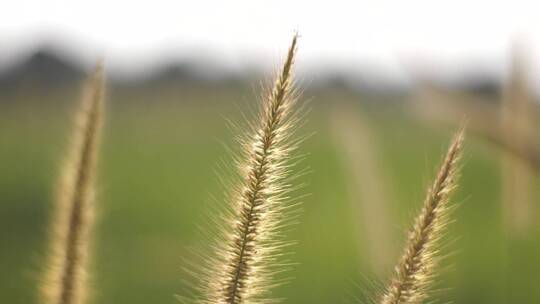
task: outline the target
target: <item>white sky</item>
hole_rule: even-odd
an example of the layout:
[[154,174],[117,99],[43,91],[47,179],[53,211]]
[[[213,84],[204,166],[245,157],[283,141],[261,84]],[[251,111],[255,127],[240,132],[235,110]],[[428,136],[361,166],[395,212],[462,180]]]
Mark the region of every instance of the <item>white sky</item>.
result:
[[534,74],[540,73],[540,46],[540,5],[532,1],[461,0],[447,1],[428,0],[374,1],[355,0],[297,1],[272,0],[182,1],[177,0],[129,1],[97,0],[90,1],[60,0],[53,1],[37,0],[7,0],[0,11],[0,63],[9,63],[13,57],[28,51],[28,47],[38,45],[43,37],[56,37],[70,47],[82,52],[88,62],[103,55],[111,68],[140,67],[172,58],[181,58],[199,52],[210,54],[230,66],[242,65],[246,62],[263,62],[266,67],[277,65],[295,29],[301,33],[299,65],[332,64],[338,66],[373,65],[396,76],[412,66],[452,72],[458,71],[471,62],[481,63],[486,69],[501,70],[511,44],[517,37],[527,45]]

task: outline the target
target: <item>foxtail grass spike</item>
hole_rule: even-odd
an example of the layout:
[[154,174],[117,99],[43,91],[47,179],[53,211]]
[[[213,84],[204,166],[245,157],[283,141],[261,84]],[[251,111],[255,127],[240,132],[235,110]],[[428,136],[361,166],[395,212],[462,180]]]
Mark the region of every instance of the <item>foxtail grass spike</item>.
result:
[[208,304],[273,303],[277,302],[270,294],[270,290],[280,283],[274,276],[285,269],[279,257],[283,254],[282,248],[290,244],[283,237],[283,226],[288,223],[285,216],[291,207],[289,195],[293,188],[290,184],[291,156],[296,147],[297,142],[291,140],[292,130],[297,119],[292,108],[297,96],[294,86],[292,72],[297,45],[297,35],[295,35],[282,68],[272,88],[262,99],[260,114],[252,124],[252,130],[245,139],[240,140],[243,152],[238,164],[240,181],[232,196],[226,223],[220,227],[222,236],[218,239],[203,275],[200,290],[202,296],[195,302]]
[[395,269],[395,274],[380,301],[381,304],[418,304],[429,298],[431,288],[437,274],[435,270],[439,259],[440,241],[449,220],[450,209],[449,202],[449,195],[457,186],[458,171],[459,169],[458,162],[460,158],[464,136],[464,128],[454,137],[435,180],[429,189],[421,212],[415,220],[414,225],[409,234],[404,253]]
[[76,121],[70,149],[68,156],[64,163],[63,172],[56,194],[55,213],[51,219],[51,237],[47,270],[42,287],[42,303],[47,304],[85,304],[88,292],[87,280],[89,249],[92,237],[92,232],[94,209],[94,182],[100,133],[103,117],[102,111],[103,105],[103,67],[100,63],[84,85],[82,100]]

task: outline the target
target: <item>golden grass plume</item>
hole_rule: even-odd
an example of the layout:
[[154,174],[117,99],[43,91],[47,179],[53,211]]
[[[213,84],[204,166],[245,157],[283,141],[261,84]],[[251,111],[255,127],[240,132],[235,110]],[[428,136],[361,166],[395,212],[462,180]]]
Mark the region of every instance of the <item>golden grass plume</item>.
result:
[[435,180],[429,189],[420,214],[416,218],[412,229],[409,234],[404,253],[395,269],[395,274],[380,300],[381,304],[395,304],[402,303],[413,304],[420,303],[429,298],[431,285],[433,284],[437,274],[435,270],[439,259],[440,240],[449,221],[449,216],[451,208],[449,204],[449,195],[456,188],[459,168],[458,163],[461,153],[464,136],[464,129],[461,129],[454,138],[449,148]]
[[103,79],[103,66],[100,62],[84,86],[82,100],[74,128],[69,154],[63,166],[63,172],[58,187],[55,200],[55,212],[51,220],[51,236],[47,267],[41,290],[43,304],[81,304],[86,302],[88,291],[87,282],[88,262],[94,211],[94,182],[100,133],[103,117],[102,111],[104,90]]
[[226,212],[218,216],[219,236],[214,240],[211,254],[206,259],[202,272],[198,269],[200,282],[197,288],[200,295],[188,301],[207,304],[214,303],[228,304],[249,303],[275,303],[276,299],[272,298],[270,292],[272,288],[281,283],[274,276],[283,270],[283,248],[290,244],[284,237],[283,228],[289,223],[286,216],[292,206],[289,195],[294,189],[291,184],[292,155],[299,142],[291,138],[298,117],[293,107],[298,95],[294,87],[293,70],[298,36],[295,34],[284,63],[271,90],[262,97],[260,113],[251,126],[251,132],[244,138],[239,140],[243,153],[237,161],[240,181],[233,189],[230,202]]

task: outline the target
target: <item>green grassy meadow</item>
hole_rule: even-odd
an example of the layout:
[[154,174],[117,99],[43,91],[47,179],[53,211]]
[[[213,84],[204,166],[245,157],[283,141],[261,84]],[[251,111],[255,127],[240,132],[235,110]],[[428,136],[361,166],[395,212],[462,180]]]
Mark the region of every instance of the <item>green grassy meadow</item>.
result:
[[[248,114],[255,108],[258,94],[248,87],[214,86],[149,89],[113,89],[108,93],[106,120],[100,157],[98,188],[98,215],[92,269],[93,303],[167,304],[177,302],[173,295],[185,293],[187,277],[182,269],[186,259],[197,259],[190,252],[205,245],[196,227],[208,225],[204,215],[211,211],[212,197],[220,198],[222,190],[215,172],[222,160],[229,160],[225,144],[234,148],[234,135],[228,130],[226,120],[242,121],[241,111]],[[370,245],[356,227],[362,227],[361,217],[351,210],[351,203],[346,184],[351,177],[340,159],[328,118],[335,109],[344,105],[352,106],[367,118],[389,187],[394,194],[389,204],[395,252],[384,253],[397,261],[408,228],[421,205],[426,188],[453,132],[450,127],[430,128],[418,123],[407,114],[407,103],[354,94],[348,90],[328,90],[304,93],[304,99],[312,99],[306,124],[297,132],[301,135],[313,134],[302,145],[300,153],[308,154],[302,164],[312,172],[299,180],[308,184],[300,193],[309,195],[303,199],[301,223],[293,227],[289,237],[297,242],[291,259],[298,265],[284,275],[292,280],[275,290],[275,297],[287,298],[286,303],[349,303],[374,289],[371,285],[384,284],[391,268],[378,275],[372,274],[368,249]],[[73,111],[77,106],[78,94],[75,89],[31,93],[19,92],[0,96],[0,303],[19,304],[37,303],[37,288],[47,246],[47,230],[55,183],[69,139]],[[499,187],[499,150],[483,140],[469,135],[466,142],[461,183],[454,201],[459,203],[450,232],[453,241],[443,250],[455,253],[446,261],[450,269],[443,277],[441,302],[451,300],[457,303],[540,303],[540,255],[540,212],[534,212],[532,229],[518,238],[509,236],[503,226]]]

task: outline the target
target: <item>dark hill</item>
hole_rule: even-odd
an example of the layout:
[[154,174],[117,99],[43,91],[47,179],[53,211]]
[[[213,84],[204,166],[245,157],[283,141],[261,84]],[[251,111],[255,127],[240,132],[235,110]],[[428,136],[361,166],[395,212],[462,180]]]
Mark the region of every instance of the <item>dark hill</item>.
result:
[[85,74],[82,68],[62,58],[54,52],[44,48],[37,51],[19,64],[1,73],[0,74],[0,88],[5,89],[15,88],[23,86],[29,86],[39,88],[68,85],[80,81]]

